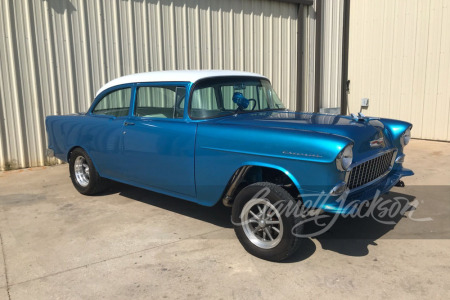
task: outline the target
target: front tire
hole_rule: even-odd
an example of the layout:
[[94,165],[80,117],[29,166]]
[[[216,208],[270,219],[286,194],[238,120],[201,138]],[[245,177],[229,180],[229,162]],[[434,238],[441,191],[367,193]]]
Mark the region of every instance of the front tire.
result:
[[100,192],[106,189],[108,186],[109,181],[107,179],[100,177],[92,161],[86,152],[81,148],[75,148],[71,153],[69,160],[69,167],[70,175],[72,182],[74,186],[81,194],[88,195],[92,195]]
[[281,261],[287,258],[299,249],[301,240],[298,236],[302,231],[301,217],[299,214],[298,205],[290,194],[282,188],[274,184],[266,182],[259,182],[248,186],[242,189],[238,194],[235,199],[232,210],[232,217],[235,233],[243,247],[251,254],[260,258],[271,261]]

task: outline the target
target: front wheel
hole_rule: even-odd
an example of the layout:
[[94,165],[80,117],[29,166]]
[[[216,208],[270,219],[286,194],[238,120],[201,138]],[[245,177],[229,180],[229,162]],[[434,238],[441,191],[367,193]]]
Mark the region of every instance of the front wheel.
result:
[[232,210],[232,217],[234,228],[236,235],[243,246],[249,253],[263,259],[273,261],[280,261],[287,258],[299,249],[300,245],[300,238],[298,237],[302,231],[301,217],[299,215],[298,205],[287,191],[280,187],[274,184],[265,182],[260,182],[248,186],[242,189],[238,194],[235,199]]
[[109,183],[107,179],[100,177],[86,151],[80,148],[77,148],[72,151],[70,156],[69,163],[70,176],[73,184],[76,189],[82,194],[86,195],[90,195],[98,193],[102,191],[108,187]]

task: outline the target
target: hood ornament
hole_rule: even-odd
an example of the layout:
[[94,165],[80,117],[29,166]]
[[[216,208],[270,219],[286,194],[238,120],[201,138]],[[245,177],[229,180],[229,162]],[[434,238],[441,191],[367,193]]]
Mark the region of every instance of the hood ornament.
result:
[[356,115],[353,113],[350,115],[353,120],[361,122],[374,120],[378,120],[381,118],[377,117],[367,117],[363,114],[360,112]]
[[360,112],[356,115],[353,113],[351,113],[351,115],[352,119],[353,119],[357,121],[365,121],[365,115],[364,115]]

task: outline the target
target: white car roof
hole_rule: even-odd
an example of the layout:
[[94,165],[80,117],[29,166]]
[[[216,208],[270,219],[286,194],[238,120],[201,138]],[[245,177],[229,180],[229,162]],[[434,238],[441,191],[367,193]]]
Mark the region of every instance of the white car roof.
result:
[[100,94],[103,91],[111,87],[123,84],[145,82],[195,82],[201,79],[205,78],[223,76],[249,76],[267,78],[259,74],[248,72],[224,70],[177,70],[173,71],[160,71],[141,73],[133,74],[120,77],[109,82],[99,89],[96,96]]

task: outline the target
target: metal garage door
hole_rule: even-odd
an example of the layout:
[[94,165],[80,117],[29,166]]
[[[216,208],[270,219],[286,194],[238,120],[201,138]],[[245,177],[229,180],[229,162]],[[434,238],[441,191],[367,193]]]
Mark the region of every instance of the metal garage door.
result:
[[349,97],[349,112],[359,112],[361,98],[370,98],[369,110],[363,112],[370,115],[402,119],[414,123],[413,137],[428,139],[450,141],[450,0],[387,0],[381,1],[359,0],[351,1],[350,16],[349,65],[350,92]]

